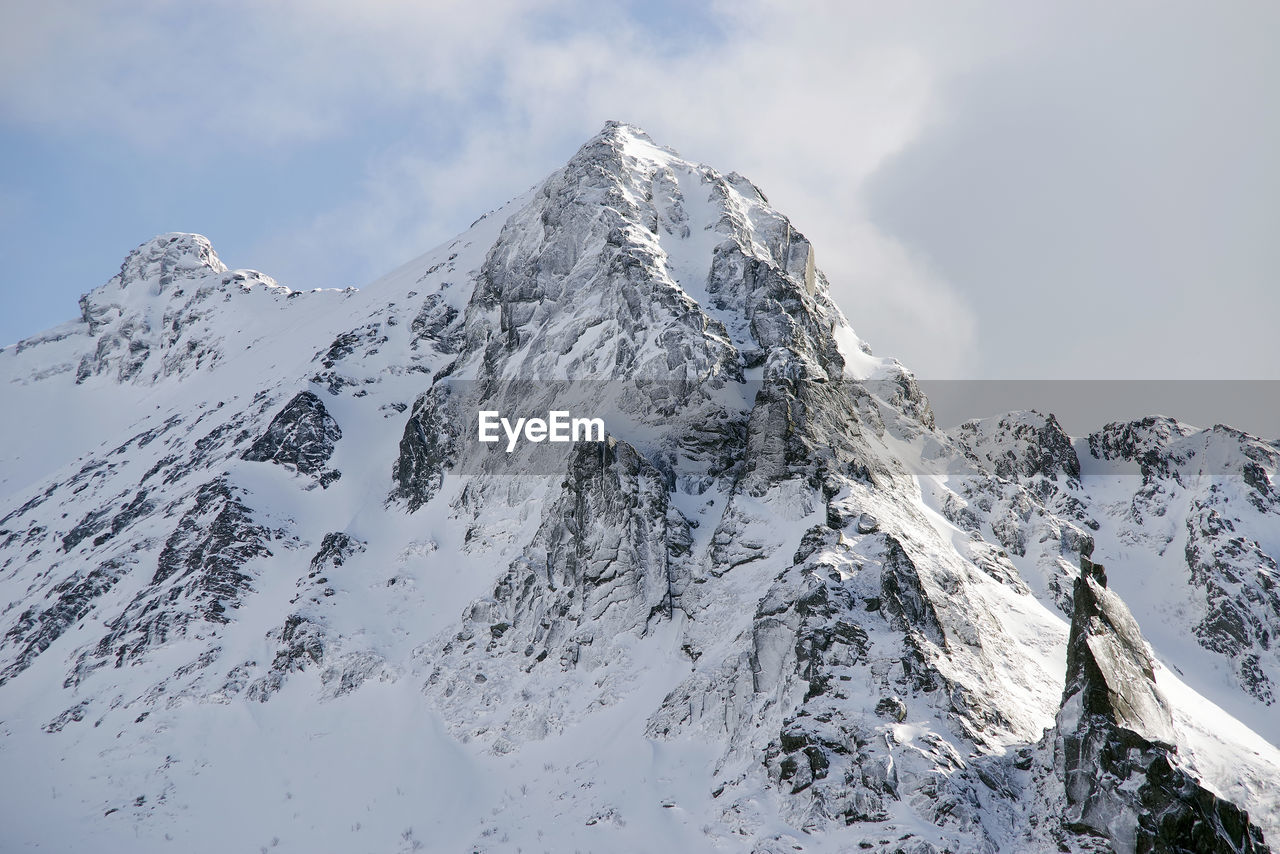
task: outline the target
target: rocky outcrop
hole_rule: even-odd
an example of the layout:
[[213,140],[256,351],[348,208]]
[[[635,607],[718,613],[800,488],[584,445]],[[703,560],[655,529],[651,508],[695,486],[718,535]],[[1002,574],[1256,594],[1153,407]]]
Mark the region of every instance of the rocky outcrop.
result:
[[328,412],[320,398],[309,390],[297,394],[272,420],[267,429],[241,457],[247,461],[270,462],[312,477],[325,488],[340,478],[342,473],[325,467],[343,433],[336,421]]
[[341,567],[352,557],[367,550],[367,543],[356,539],[344,532],[330,532],[324,536],[320,548],[310,561],[309,570],[305,578],[298,581],[297,585],[301,592],[295,597],[294,602],[308,595],[313,603],[319,603],[322,598],[329,598],[336,594],[328,575]]
[[765,383],[757,393],[747,426],[747,440],[743,463],[743,475],[736,489],[749,495],[761,496],[774,484],[794,477],[818,487],[829,472],[873,483],[878,476],[884,482],[889,469],[877,455],[868,453],[867,437],[884,431],[871,395],[858,383],[809,382],[778,379]]
[[449,387],[439,384],[419,397],[407,419],[392,472],[393,487],[387,500],[403,502],[411,513],[428,502],[440,489],[447,469],[454,463],[460,431],[455,417]]
[[1233,854],[1269,852],[1262,835],[1239,807],[1214,795],[1178,765],[1172,717],[1166,701],[1157,687],[1150,653],[1135,620],[1120,599],[1107,588],[1104,568],[1082,555],[1080,575],[1076,581],[1063,704],[1058,716],[1054,759],[1065,785],[1067,807],[1064,822],[1068,830],[1105,836],[1120,854],[1136,852],[1165,854]]
[[[681,281],[686,271],[675,269],[661,242],[662,223],[685,218],[683,196],[672,191],[679,171],[690,170],[693,182],[707,181],[707,192],[722,178],[665,154],[635,130],[614,125],[582,147],[566,165],[543,183],[527,205],[507,222],[479,272],[474,293],[464,313],[464,350],[481,356],[486,366],[519,365],[523,377],[613,379],[687,379],[691,386],[716,378],[741,376],[739,355],[720,321],[673,283],[706,288],[706,266],[697,272],[700,281]],[[563,325],[550,320],[571,315],[575,323]],[[657,233],[641,224],[653,222]]]
[[1189,629],[1201,646],[1227,659],[1240,687],[1261,704],[1274,705],[1280,676],[1280,645],[1276,644],[1280,615],[1280,571],[1272,532],[1280,522],[1280,508],[1271,482],[1280,470],[1280,450],[1253,436],[1221,425],[1199,431],[1168,418],[1149,418],[1123,424],[1112,424],[1089,437],[1090,448],[1100,459],[1125,461],[1139,466],[1143,483],[1135,493],[1127,515],[1134,524],[1162,517],[1173,501],[1187,508],[1182,527],[1186,538],[1182,553],[1203,617]]
[[114,279],[80,298],[81,319],[92,342],[87,353],[80,358],[75,375],[78,384],[100,375],[110,376],[119,382],[150,382],[218,364],[226,354],[225,343],[213,321],[233,294],[259,289],[287,298],[292,292],[256,270],[229,270],[217,256],[207,238],[197,234],[170,233],[156,237],[130,253]]
[[366,648],[356,648],[329,625],[336,594],[334,575],[353,557],[366,551],[367,544],[344,532],[329,532],[323,538],[319,548],[309,563],[307,575],[296,582],[299,593],[289,601],[298,608],[278,626],[268,631],[266,637],[274,653],[264,669],[255,661],[247,661],[232,670],[221,692],[233,696],[243,688],[248,699],[266,703],[283,688],[292,674],[317,671],[323,696],[331,698],[351,692],[372,676],[379,674],[386,678],[393,678],[382,656]]
[[97,341],[93,353],[82,357],[76,375],[78,383],[98,374],[114,370],[116,379],[122,382],[131,381],[141,373],[154,348],[159,349],[168,329],[154,329],[147,313],[138,310],[139,305],[181,290],[182,283],[227,272],[227,268],[218,258],[208,241],[200,235],[176,234],[160,235],[127,255],[118,275],[102,287],[80,298],[81,318]]
[[1268,654],[1280,636],[1280,572],[1275,561],[1257,541],[1238,532],[1217,495],[1210,495],[1207,500],[1193,502],[1186,522],[1187,540],[1184,552],[1192,583],[1203,589],[1208,612],[1194,627],[1195,638],[1206,648],[1229,658],[1241,686],[1255,698],[1269,706],[1276,701],[1275,680],[1280,677],[1274,656]]
[[249,685],[246,695],[249,699],[265,702],[274,694],[280,690],[289,674],[321,665],[324,661],[326,638],[323,628],[304,616],[295,614],[288,617],[280,628],[268,635],[279,644],[266,674]]
[[1104,461],[1119,460],[1130,461],[1137,464],[1145,481],[1154,477],[1171,476],[1195,455],[1188,455],[1186,447],[1179,448],[1183,440],[1197,432],[1192,428],[1166,416],[1152,416],[1129,422],[1113,422],[1088,437],[1090,452],[1094,457]]

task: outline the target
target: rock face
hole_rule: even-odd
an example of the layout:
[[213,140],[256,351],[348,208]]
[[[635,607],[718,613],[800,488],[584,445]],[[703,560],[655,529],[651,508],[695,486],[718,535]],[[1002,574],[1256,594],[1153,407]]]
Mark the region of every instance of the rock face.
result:
[[740,461],[739,448],[757,388],[744,374],[757,369],[767,378],[838,380],[844,375],[845,358],[830,331],[847,325],[814,271],[810,243],[746,181],[682,159],[632,128],[612,123],[533,193],[506,221],[475,275],[475,286],[459,311],[445,311],[440,300],[430,301],[416,319],[419,338],[429,325],[451,358],[433,377],[433,387],[417,398],[401,439],[390,499],[416,509],[437,492],[445,470],[472,471],[482,467],[458,438],[464,431],[459,413],[568,408],[575,402],[633,424],[632,444],[658,466],[697,490]]
[[404,502],[410,511],[415,511],[428,502],[441,488],[446,468],[452,465],[459,431],[449,409],[451,403],[448,388],[440,387],[421,396],[415,403],[400,440],[399,451],[392,469],[393,488],[388,499]]
[[1065,824],[1071,830],[1105,836],[1118,852],[1187,852],[1269,852],[1261,832],[1239,807],[1214,795],[1177,765],[1174,729],[1169,707],[1156,686],[1152,660],[1137,625],[1125,605],[1107,588],[1104,568],[1082,555],[1080,575],[1076,581],[1063,704],[1058,716],[1054,758],[1064,778],[1067,805]]
[[[665,478],[625,443],[610,442],[599,448],[585,444],[572,454],[561,495],[547,507],[533,540],[497,580],[490,595],[474,601],[465,611],[460,629],[437,653],[429,648],[420,651],[433,665],[427,688],[441,700],[451,727],[464,736],[495,740],[495,749],[503,753],[528,740],[547,737],[583,698],[561,691],[564,674],[607,670],[634,636],[645,636],[671,615],[689,581],[688,554],[690,539],[688,522],[669,504]],[[503,696],[526,697],[526,702],[501,712]]]
[[341,477],[341,472],[326,469],[326,465],[342,432],[337,423],[328,412],[320,398],[310,391],[303,391],[294,397],[272,420],[266,431],[242,456],[244,460],[274,463],[315,478],[320,485],[326,488]]
[[17,654],[0,675],[0,684],[21,673],[65,631],[86,615],[93,606],[94,600],[111,589],[120,578],[123,562],[117,559],[103,564],[82,575],[74,575],[62,581],[52,588],[47,598],[52,602],[43,608],[32,606],[27,608],[5,635],[5,642],[17,647]]
[[[810,242],[747,179],[687,160],[630,127],[612,122],[547,179],[450,242],[363,290],[294,293],[251,271],[228,272],[203,237],[165,234],[130,254],[117,277],[84,298],[81,318],[0,352],[0,381],[27,423],[0,442],[0,747],[0,849],[262,850],[459,850],[674,850],[871,852],[1258,851],[1280,828],[1280,734],[1267,711],[1275,672],[1277,449],[1225,428],[1199,432],[1165,418],[1114,426],[1074,441],[1051,414],[1011,412],[942,432],[911,372],[863,345],[833,301]],[[603,420],[603,441],[482,443],[476,433],[480,409],[515,419],[562,411]],[[1125,556],[1111,584],[1075,565],[1093,552]]]
[[1235,523],[1220,513],[1216,494],[1207,500],[1194,502],[1186,524],[1188,540],[1183,553],[1194,584],[1203,589],[1208,611],[1193,629],[1201,646],[1230,658],[1242,688],[1268,706],[1276,701],[1276,681],[1280,674],[1274,652],[1270,654],[1280,623],[1280,576],[1275,559],[1256,541],[1237,532]]

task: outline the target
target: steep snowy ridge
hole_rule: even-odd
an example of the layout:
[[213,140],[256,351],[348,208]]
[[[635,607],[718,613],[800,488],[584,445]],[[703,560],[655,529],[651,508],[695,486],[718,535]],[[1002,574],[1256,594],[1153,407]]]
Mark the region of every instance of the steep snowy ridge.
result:
[[[1131,850],[1145,832],[1160,850],[1261,851],[1280,831],[1280,735],[1273,722],[1280,451],[1225,427],[1201,432],[1165,419],[1111,426],[1077,442],[1050,416],[1015,412],[942,433],[909,370],[869,353],[831,298],[811,245],[747,179],[686,160],[629,126],[611,122],[559,171],[450,242],[359,291],[295,292],[254,271],[228,271],[202,236],[166,234],[130,253],[118,276],[82,299],[82,318],[0,352],[0,388],[33,429],[6,436],[0,483],[0,766],[0,847],[115,850],[673,850],[882,852]],[[476,441],[478,410],[528,417],[557,409],[605,417],[606,441],[505,448]],[[1104,702],[1076,714],[1071,698],[1137,672],[1164,725],[1122,769],[1109,751],[1129,731]],[[1090,571],[1092,553],[1112,566],[1108,585]],[[1219,847],[1187,848],[1187,833]]]

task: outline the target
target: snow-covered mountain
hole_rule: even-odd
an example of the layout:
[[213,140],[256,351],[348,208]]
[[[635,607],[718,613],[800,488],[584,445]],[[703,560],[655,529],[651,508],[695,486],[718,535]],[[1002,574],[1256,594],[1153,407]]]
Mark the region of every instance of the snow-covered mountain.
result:
[[[749,180],[685,160],[628,125],[611,123],[552,176],[440,248],[361,290],[293,292],[254,270],[229,271],[202,236],[165,234],[129,253],[117,277],[81,298],[81,318],[0,351],[5,419],[0,479],[0,849],[180,851],[370,851],[1261,852],[1280,832],[1280,586],[1280,446],[1222,426],[1205,431],[1156,417],[1070,438],[1052,416],[1020,411],[940,431],[910,371],[870,353],[831,298],[811,245]],[[605,420],[605,442],[480,443],[480,411],[518,418],[564,411]]]

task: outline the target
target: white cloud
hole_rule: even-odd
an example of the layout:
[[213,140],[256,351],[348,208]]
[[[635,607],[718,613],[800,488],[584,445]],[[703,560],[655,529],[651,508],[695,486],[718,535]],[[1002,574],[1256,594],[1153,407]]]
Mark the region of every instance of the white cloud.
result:
[[668,43],[638,5],[631,14],[584,0],[468,2],[289,0],[204,5],[165,0],[113,4],[50,0],[0,15],[0,108],[31,125],[114,134],[139,144],[202,150],[300,145],[394,113],[416,113],[447,129],[450,144],[404,140],[369,153],[365,183],[348,203],[317,213],[306,227],[264,237],[259,255],[272,273],[296,286],[342,284],[324,278],[333,266],[379,273],[443,240],[556,167],[608,117],[634,122],[687,156],[748,175],[812,238],[838,299],[861,334],[923,374],[963,374],[973,362],[976,319],[951,285],[868,220],[863,201],[866,182],[885,162],[917,140],[939,113],[939,81],[1015,44],[1031,18],[1016,3],[975,18],[956,6],[763,0],[718,4],[711,15],[719,28],[700,37]]
[[31,124],[61,130],[97,129],[144,145],[245,146],[288,143],[333,132],[371,106],[413,106],[413,97],[431,96],[463,103],[477,99],[504,44],[515,41],[548,4],[518,0],[490,0],[481,11],[475,3],[435,0],[430,3],[371,0],[357,4],[325,0],[282,0],[275,2],[188,3],[183,0],[45,0],[41,3],[7,4],[0,10],[0,105],[8,115]]

